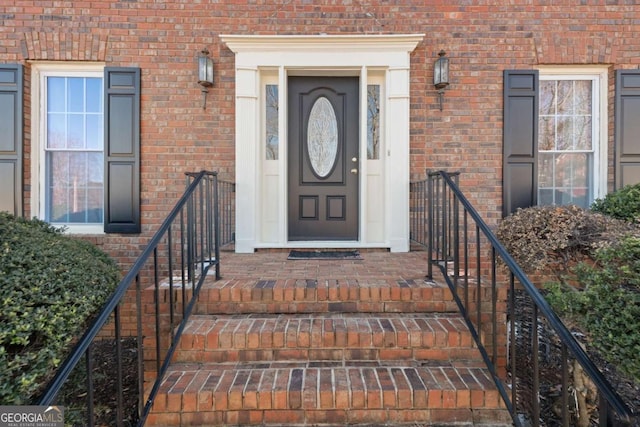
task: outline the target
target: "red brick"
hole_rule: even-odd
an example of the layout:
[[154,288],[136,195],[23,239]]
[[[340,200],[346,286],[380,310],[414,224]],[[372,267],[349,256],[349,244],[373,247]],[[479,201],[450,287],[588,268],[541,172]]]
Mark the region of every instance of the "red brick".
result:
[[304,411],[300,410],[296,411],[292,410],[265,410],[264,413],[264,422],[267,424],[285,425],[290,424],[300,424],[304,422],[305,416]]

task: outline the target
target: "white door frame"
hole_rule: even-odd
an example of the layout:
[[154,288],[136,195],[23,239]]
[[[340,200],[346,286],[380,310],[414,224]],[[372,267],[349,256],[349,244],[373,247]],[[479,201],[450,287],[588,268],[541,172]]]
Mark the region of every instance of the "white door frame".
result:
[[[303,35],[281,36],[221,35],[221,40],[235,53],[236,115],[236,252],[251,252],[262,247],[385,247],[395,252],[409,251],[409,135],[410,55],[425,34],[401,34],[397,35]],[[381,126],[382,148],[379,162],[361,161],[360,166],[360,240],[353,242],[288,242],[286,226],[287,199],[286,172],[286,87],[287,77],[292,74],[303,75],[356,75],[360,77],[360,147],[361,159],[366,159],[366,105],[369,76],[382,76],[383,90]],[[279,88],[279,159],[266,164],[263,160],[262,90],[265,75],[276,76]]]

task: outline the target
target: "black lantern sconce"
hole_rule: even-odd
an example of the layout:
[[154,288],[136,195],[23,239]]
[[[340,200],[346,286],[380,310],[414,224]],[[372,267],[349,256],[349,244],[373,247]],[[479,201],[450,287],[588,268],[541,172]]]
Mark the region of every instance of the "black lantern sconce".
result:
[[439,57],[436,61],[434,65],[434,87],[438,90],[440,106],[440,111],[444,110],[443,109],[443,100],[444,90],[449,84],[449,59],[445,57],[446,53],[443,49],[438,53]]
[[206,109],[206,99],[208,91],[208,88],[213,86],[213,60],[209,56],[209,52],[206,47],[198,54],[198,83],[202,86],[203,100],[203,109]]

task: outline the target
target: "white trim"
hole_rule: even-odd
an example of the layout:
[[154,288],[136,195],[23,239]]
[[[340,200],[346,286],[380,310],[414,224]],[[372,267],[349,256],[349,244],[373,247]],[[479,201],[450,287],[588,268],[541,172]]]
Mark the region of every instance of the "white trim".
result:
[[[410,55],[425,34],[400,34],[396,35],[303,35],[281,36],[221,35],[221,40],[235,53],[236,99],[236,252],[252,252],[259,247],[386,247],[394,251],[409,251],[409,85]],[[366,88],[370,71],[379,76],[384,75],[384,104],[383,144],[386,148],[381,154],[382,171],[395,171],[383,176],[384,241],[369,242],[367,226],[367,196],[366,179],[360,179],[360,239],[356,242],[288,242],[286,226],[286,180],[287,166],[286,145],[287,77],[291,75],[360,76],[360,88]],[[272,74],[277,68],[280,100],[279,119],[280,148],[279,152],[277,212],[281,212],[275,239],[265,242],[261,209],[264,205],[262,183],[264,163],[262,159],[262,103],[261,92],[263,84],[262,74]],[[361,136],[361,172],[366,171],[366,134]]]
[[[44,220],[45,214],[45,193],[44,189],[45,163],[42,157],[43,152],[46,123],[45,109],[43,91],[46,77],[54,76],[67,77],[95,77],[104,78],[104,63],[88,62],[77,63],[71,62],[56,62],[52,61],[38,62],[33,61],[31,65],[31,124],[31,215]],[[55,223],[52,225],[65,227],[65,232],[71,234],[104,234],[104,224],[61,224]]]
[[539,80],[592,80],[594,89],[592,97],[593,107],[592,123],[594,148],[594,170],[596,174],[593,181],[593,199],[602,198],[607,194],[608,162],[608,67],[604,66],[545,66],[539,68]]

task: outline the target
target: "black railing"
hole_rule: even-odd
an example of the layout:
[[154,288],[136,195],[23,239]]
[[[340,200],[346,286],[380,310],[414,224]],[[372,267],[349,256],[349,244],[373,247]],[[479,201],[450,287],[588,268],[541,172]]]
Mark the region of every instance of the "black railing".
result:
[[[114,292],[57,372],[53,379],[36,403],[42,405],[58,404],[66,407],[65,416],[67,425],[143,425],[150,411],[188,318],[196,302],[199,291],[212,266],[215,271],[216,280],[220,278],[220,246],[231,241],[233,209],[232,200],[233,184],[219,181],[216,172],[187,173],[187,189]],[[113,395],[110,408],[99,396]],[[134,361],[123,363],[129,353],[135,353]],[[129,336],[123,332],[123,325],[129,324]],[[110,388],[101,385],[106,376]]]
[[[582,346],[550,307],[542,295],[502,245],[457,186],[458,173],[438,172],[427,173],[428,227],[428,248],[429,256],[428,275],[432,277],[434,267],[441,271],[492,375],[496,385],[516,426],[594,425],[605,426],[630,426],[640,422],[639,414],[633,414],[604,375],[589,357]],[[594,384],[591,388],[578,384],[578,373],[582,382]],[[595,390],[596,396],[588,396],[587,389]]]
[[410,183],[410,239],[414,242],[426,247],[428,239],[427,206],[427,179]]

